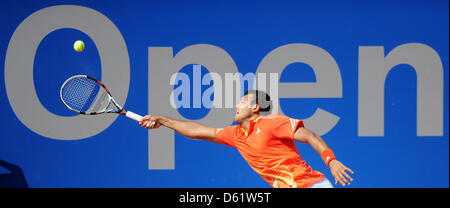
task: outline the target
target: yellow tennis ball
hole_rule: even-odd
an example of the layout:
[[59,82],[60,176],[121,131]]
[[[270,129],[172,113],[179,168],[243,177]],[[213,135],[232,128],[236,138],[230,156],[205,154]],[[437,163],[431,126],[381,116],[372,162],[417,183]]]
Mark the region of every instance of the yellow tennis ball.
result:
[[74,46],[74,50],[78,52],[82,52],[84,49],[84,44],[81,40],[77,40],[76,42],[75,40]]

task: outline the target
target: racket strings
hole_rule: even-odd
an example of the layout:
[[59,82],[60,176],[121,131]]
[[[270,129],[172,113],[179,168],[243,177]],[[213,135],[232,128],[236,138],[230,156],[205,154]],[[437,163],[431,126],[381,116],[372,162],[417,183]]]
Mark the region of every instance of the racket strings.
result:
[[95,102],[96,98],[99,93],[101,87],[98,83],[93,80],[83,77],[78,77],[68,81],[64,86],[62,90],[61,96],[65,103],[71,108],[77,111],[82,112],[87,112]]

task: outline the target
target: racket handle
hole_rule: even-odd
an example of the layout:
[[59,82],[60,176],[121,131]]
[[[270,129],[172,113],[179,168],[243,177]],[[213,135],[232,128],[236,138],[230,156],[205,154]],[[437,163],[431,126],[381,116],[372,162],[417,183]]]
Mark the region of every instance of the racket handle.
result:
[[127,116],[127,117],[139,122],[140,121],[144,118],[143,117],[137,114],[130,111],[127,111],[125,115]]

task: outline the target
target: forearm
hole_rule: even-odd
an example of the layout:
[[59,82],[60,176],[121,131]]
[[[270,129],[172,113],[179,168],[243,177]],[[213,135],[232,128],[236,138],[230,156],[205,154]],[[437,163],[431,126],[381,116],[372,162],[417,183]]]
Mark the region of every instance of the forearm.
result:
[[177,132],[182,135],[190,138],[205,139],[203,138],[202,138],[202,134],[198,133],[209,127],[207,127],[196,122],[179,120],[163,116],[158,116],[157,118],[157,122],[158,122],[162,125],[167,127]]
[[306,128],[299,128],[294,135],[294,139],[300,142],[305,143],[306,143],[312,146],[313,149],[319,154],[321,154],[324,150],[329,148],[327,144],[325,142],[320,136],[316,134],[312,131]]
[[333,152],[324,141],[321,137],[313,133],[307,140],[307,141],[313,148],[321,157],[324,161],[327,166],[333,161],[335,161],[336,157],[335,157]]
[[325,142],[322,138],[314,133],[312,133],[312,135],[307,139],[308,143],[309,144],[310,144],[313,149],[320,155],[324,150],[329,149],[328,145]]
[[350,183],[347,179],[353,182],[353,179],[345,172],[348,171],[353,174],[353,171],[345,166],[340,162],[336,158],[331,150],[322,138],[313,132],[305,128],[299,128],[294,135],[294,139],[303,143],[307,143],[311,145],[314,150],[320,155],[326,164],[328,166],[336,181],[336,185],[338,182],[345,186],[345,184],[350,185]]

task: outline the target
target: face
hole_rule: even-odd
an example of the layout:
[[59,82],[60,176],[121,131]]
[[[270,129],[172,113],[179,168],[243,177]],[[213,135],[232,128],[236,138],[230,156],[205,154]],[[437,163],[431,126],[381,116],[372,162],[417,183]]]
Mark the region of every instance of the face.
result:
[[235,110],[236,110],[235,119],[236,123],[241,124],[246,119],[250,117],[256,113],[256,106],[254,103],[255,95],[249,94],[251,95],[247,95],[241,98],[240,102],[237,105],[236,103]]

